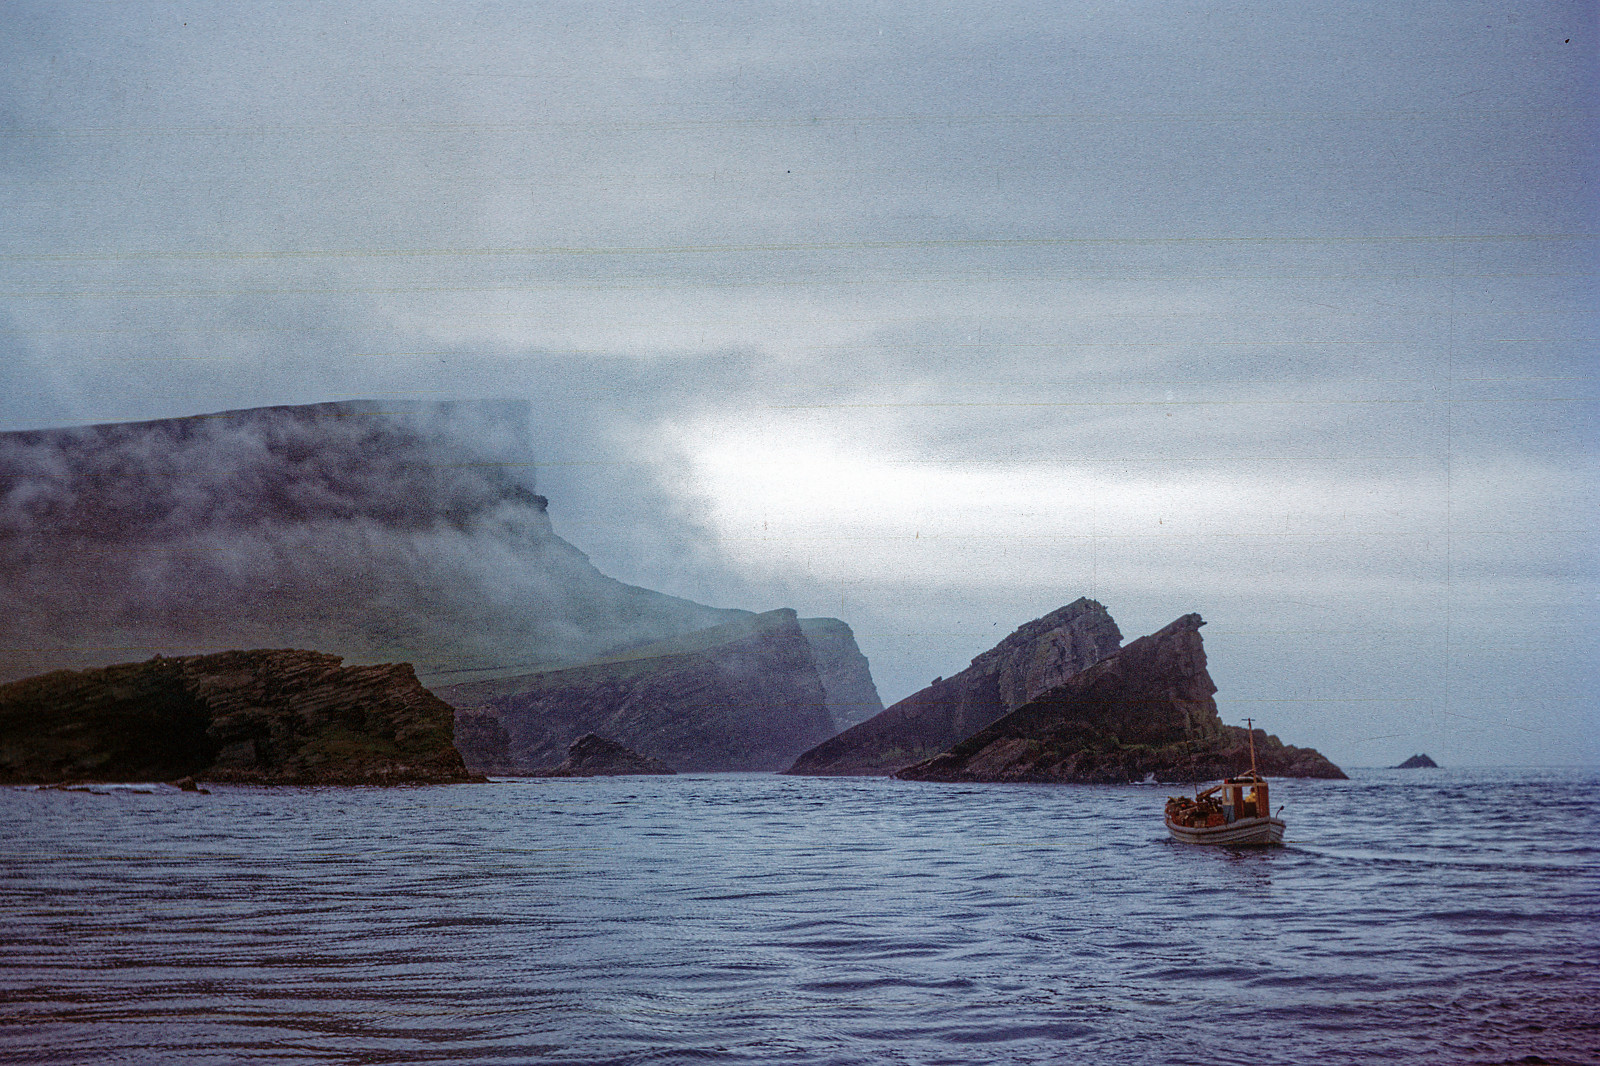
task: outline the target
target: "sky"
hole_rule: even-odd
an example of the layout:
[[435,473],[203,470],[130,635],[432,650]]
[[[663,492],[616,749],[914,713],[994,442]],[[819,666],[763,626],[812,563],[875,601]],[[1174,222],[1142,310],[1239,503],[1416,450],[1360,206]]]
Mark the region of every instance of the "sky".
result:
[[1348,766],[1388,765],[1421,750],[1445,764],[1600,764],[1600,538],[1596,534],[1597,5],[1590,3],[1104,3],[198,4],[9,2],[0,21],[0,431],[344,399],[525,399],[533,405],[537,477],[556,529],[611,576],[713,605],[834,615],[851,622],[887,703],[956,670],[1018,625],[1084,594],[1104,601],[1129,639],[1200,611],[1223,720],[1255,722]]

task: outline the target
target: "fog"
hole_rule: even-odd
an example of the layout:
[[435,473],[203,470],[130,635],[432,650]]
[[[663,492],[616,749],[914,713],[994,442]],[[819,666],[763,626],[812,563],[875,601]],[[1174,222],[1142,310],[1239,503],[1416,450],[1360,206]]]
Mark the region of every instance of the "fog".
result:
[[726,621],[730,614],[621,584],[598,573],[580,551],[553,535],[527,459],[528,413],[524,404],[339,404],[243,411],[157,422],[0,434],[0,585],[10,609],[0,619],[0,667],[7,677],[164,654],[246,647],[308,647],[366,660],[412,660],[426,679],[453,680],[577,659]]

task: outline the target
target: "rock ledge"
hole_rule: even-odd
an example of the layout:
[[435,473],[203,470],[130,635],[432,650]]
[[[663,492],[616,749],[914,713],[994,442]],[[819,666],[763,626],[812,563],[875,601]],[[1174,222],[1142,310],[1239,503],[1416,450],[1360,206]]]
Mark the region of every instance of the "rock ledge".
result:
[[484,780],[468,773],[452,741],[453,709],[422,687],[409,663],[342,667],[340,657],[315,651],[281,649],[226,652],[128,663],[81,671],[60,671],[0,685],[0,783],[106,782],[193,779],[211,782],[275,785],[384,785],[450,783]]

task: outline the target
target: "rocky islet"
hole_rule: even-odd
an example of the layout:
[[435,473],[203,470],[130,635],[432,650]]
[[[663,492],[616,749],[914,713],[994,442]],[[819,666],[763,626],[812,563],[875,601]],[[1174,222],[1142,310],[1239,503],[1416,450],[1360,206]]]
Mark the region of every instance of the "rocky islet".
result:
[[614,741],[592,734],[586,734],[569,745],[566,759],[555,767],[537,772],[538,777],[578,777],[656,775],[670,775],[676,773],[671,767],[659,760],[644,756]]
[[[1250,766],[1250,739],[1245,729],[1222,724],[1213,697],[1216,687],[1208,673],[1198,614],[1187,614],[1041,694],[945,752],[897,772],[900,779],[950,782],[1123,783],[1139,781],[1186,782],[1212,780],[1239,772]],[[1345,774],[1314,750],[1285,746],[1275,737],[1256,730],[1255,753],[1257,768],[1269,776],[1343,778]]]

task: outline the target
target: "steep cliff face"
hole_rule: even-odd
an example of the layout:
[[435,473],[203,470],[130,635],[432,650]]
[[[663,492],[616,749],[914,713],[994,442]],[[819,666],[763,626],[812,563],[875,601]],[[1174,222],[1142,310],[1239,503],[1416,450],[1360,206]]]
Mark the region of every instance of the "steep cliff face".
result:
[[[1188,614],[1052,688],[943,753],[899,771],[896,776],[907,780],[1117,783],[1144,780],[1148,774],[1165,783],[1211,780],[1250,768],[1247,731],[1222,725],[1213,697],[1216,688],[1207,671],[1198,614]],[[1257,766],[1267,775],[1343,778],[1342,772],[1313,750],[1283,746],[1275,737],[1256,731]]]
[[511,754],[511,739],[499,717],[492,713],[456,710],[454,724],[454,739],[457,750],[462,754],[465,764],[475,772],[486,774],[515,775],[520,771]]
[[794,774],[835,775],[888,774],[942,751],[1117,650],[1122,636],[1105,608],[1096,601],[1082,598],[1017,629],[992,649],[976,657],[962,673],[937,681],[879,714],[803,753],[786,772]]
[[472,780],[452,742],[453,709],[423,688],[408,663],[343,667],[338,656],[299,650],[260,650],[152,660],[78,672],[61,671],[0,686],[0,782],[161,780],[189,776],[215,782],[324,785],[442,783]]
[[0,650],[0,682],[62,668],[107,665],[134,648],[170,654],[291,645],[335,652],[354,662],[412,661],[426,679],[472,670],[526,670],[530,664],[584,661],[616,648],[652,642],[746,616],[622,584],[599,573],[579,550],[556,535],[530,477],[528,406],[516,403],[432,404],[349,402],[238,411],[158,421],[0,434]]
[[[504,772],[532,772],[559,764],[570,742],[586,733],[599,734],[684,772],[772,770],[784,766],[799,752],[832,733],[832,724],[812,650],[793,610],[780,610],[691,634],[607,660],[524,676],[443,687],[436,691],[472,723],[473,736],[489,738],[486,747],[468,746],[463,752],[469,765]],[[493,719],[508,737],[503,751],[495,747],[493,729],[479,717]]]
[[538,776],[553,777],[630,776],[639,775],[670,775],[676,772],[661,761],[644,756],[616,742],[591,734],[587,734],[570,744],[566,759],[556,767],[539,772]]
[[880,713],[884,708],[870,672],[869,661],[857,646],[851,626],[836,618],[804,618],[799,620],[800,627],[811,646],[826,696],[826,703],[835,732],[847,729]]

